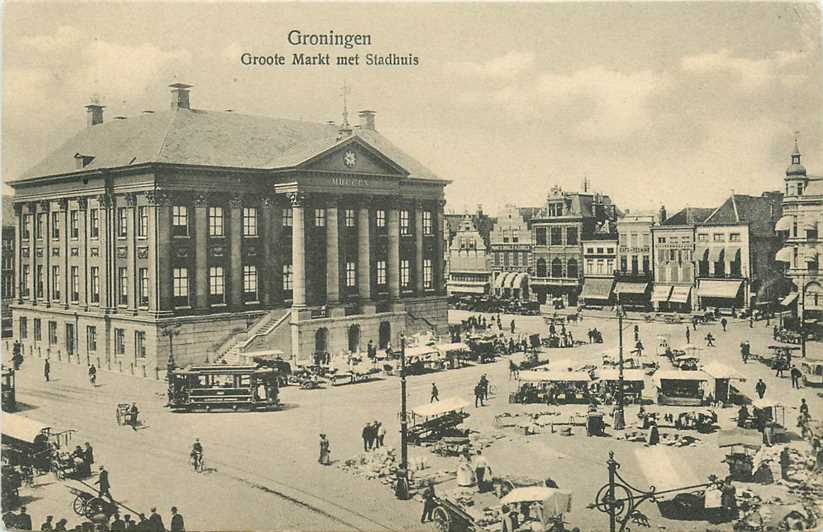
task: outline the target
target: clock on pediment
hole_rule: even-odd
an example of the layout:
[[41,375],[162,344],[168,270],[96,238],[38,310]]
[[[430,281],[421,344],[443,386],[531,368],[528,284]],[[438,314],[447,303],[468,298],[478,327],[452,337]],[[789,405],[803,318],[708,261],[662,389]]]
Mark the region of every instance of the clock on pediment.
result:
[[346,150],[343,155],[343,161],[345,165],[349,168],[354,168],[357,162],[357,154],[352,150]]

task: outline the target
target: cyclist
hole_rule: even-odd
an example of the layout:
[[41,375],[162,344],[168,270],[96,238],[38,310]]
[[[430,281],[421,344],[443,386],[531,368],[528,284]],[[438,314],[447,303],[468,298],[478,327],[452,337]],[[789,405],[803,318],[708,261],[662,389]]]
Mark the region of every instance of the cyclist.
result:
[[201,466],[203,459],[203,447],[198,438],[196,438],[194,443],[190,454],[192,461],[193,466],[195,470],[199,470]]

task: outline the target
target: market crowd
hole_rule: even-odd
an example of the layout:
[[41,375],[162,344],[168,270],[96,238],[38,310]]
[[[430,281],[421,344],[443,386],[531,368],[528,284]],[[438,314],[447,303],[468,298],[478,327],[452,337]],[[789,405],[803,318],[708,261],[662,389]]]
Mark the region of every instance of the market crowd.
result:
[[26,507],[22,506],[18,513],[9,510],[3,514],[2,519],[5,530],[38,530],[46,532],[72,531],[77,532],[119,532],[130,530],[137,532],[185,532],[184,518],[173,505],[170,510],[169,527],[165,525],[162,517],[153,507],[148,517],[142,513],[138,514],[137,519],[133,519],[130,513],[122,516],[117,512],[109,518],[102,514],[75,524],[71,525],[65,517],[55,520],[53,515],[47,515],[39,528],[34,528],[34,522]]

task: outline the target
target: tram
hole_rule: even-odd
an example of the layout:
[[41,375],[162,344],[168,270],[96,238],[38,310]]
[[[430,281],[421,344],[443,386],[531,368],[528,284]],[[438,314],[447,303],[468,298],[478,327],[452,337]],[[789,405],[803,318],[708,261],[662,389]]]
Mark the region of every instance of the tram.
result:
[[278,371],[268,367],[216,364],[214,365],[193,366],[180,369],[172,369],[169,373],[168,407],[174,411],[184,411],[203,410],[207,412],[214,410],[271,410],[279,407]]

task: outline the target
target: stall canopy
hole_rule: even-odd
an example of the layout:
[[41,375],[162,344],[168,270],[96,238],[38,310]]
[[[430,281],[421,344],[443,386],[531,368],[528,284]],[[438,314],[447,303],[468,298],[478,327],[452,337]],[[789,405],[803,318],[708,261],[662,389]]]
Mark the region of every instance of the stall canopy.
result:
[[796,291],[785,296],[781,302],[781,305],[788,307],[796,301],[798,297],[798,293]]
[[724,257],[725,252],[725,248],[721,247],[711,247],[707,249],[709,249],[708,258],[709,262],[716,262],[720,261],[722,257]]
[[618,282],[615,288],[615,292],[621,294],[619,293],[634,295],[644,295],[648,286],[648,283],[636,282],[622,282]]
[[651,302],[664,302],[668,301],[673,288],[673,286],[669,285],[655,285],[651,297]]
[[553,516],[572,511],[572,494],[570,491],[538,486],[516,488],[509,492],[506,496],[501,499],[500,503],[508,505],[526,502],[537,502],[539,501],[543,503],[543,515],[544,521]]
[[48,433],[50,427],[37,421],[14,414],[6,414],[4,413],[2,417],[2,434],[13,439],[32,444],[39,435]]
[[763,436],[759,431],[752,429],[745,429],[736,427],[732,429],[723,429],[719,431],[718,444],[718,448],[741,446],[753,449],[759,449],[763,441]]
[[779,262],[791,263],[793,259],[793,255],[794,253],[793,248],[789,247],[785,247],[780,250],[776,253],[775,260]]
[[514,274],[507,272],[501,272],[496,278],[494,284],[494,288],[506,288],[506,283],[508,278]]
[[[624,381],[635,382],[643,382],[645,379],[645,372],[641,369],[624,369],[623,373],[624,375]],[[613,369],[604,369],[600,370],[598,376],[599,380],[608,381],[619,381],[619,369]]]
[[723,298],[727,298],[732,299],[736,298],[742,285],[742,281],[736,280],[704,280],[700,280],[700,285],[698,288],[698,294],[700,297]]
[[688,302],[691,294],[691,287],[679,286],[674,286],[671,294],[669,298],[669,303],[680,303],[684,304]]
[[784,232],[786,231],[790,231],[794,220],[792,216],[784,216],[779,219],[775,225],[775,231],[780,231]]
[[724,379],[745,381],[746,377],[739,372],[728,366],[719,362],[712,361],[702,367],[702,371],[706,373],[715,379]]
[[612,279],[586,278],[581,295],[582,299],[591,299],[608,300],[611,296],[613,281]]
[[519,377],[520,381],[529,382],[590,382],[591,378],[589,374],[585,372],[555,371],[531,371],[519,371]]
[[412,413],[417,416],[424,417],[431,417],[454,411],[459,411],[469,406],[467,401],[466,401],[461,398],[453,397],[451,398],[445,398],[439,402],[422,405],[412,409]]
[[433,349],[439,352],[443,353],[459,351],[462,352],[467,352],[471,350],[465,343],[459,342],[457,343],[443,343],[432,346]]
[[522,288],[526,279],[527,275],[526,273],[520,272],[519,273],[515,272],[507,279],[507,284],[505,287],[517,289]]
[[813,216],[803,217],[801,224],[800,222],[801,228],[805,231],[817,231],[817,221]]
[[708,381],[712,378],[702,371],[666,370],[659,370],[653,374],[653,380],[658,384],[663,380],[671,381],[675,380],[680,381],[692,381],[696,380],[701,381]]

